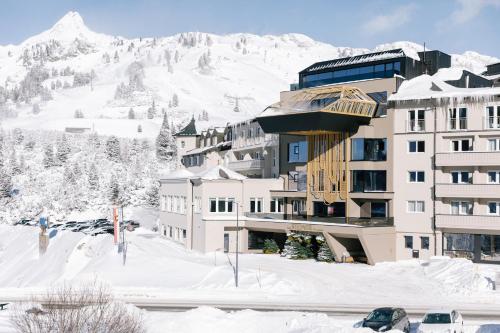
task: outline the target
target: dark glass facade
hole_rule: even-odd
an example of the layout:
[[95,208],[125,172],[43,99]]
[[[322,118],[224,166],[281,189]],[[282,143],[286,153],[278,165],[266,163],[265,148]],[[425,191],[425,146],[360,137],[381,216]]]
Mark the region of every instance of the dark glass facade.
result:
[[301,88],[306,88],[330,84],[378,78],[388,78],[392,77],[396,74],[401,74],[401,62],[392,60],[389,62],[380,64],[359,66],[352,68],[344,69],[338,68],[327,72],[306,74],[302,76]]
[[386,170],[352,170],[352,192],[386,192]]
[[386,161],[387,157],[387,141],[385,138],[377,139],[356,138],[352,140],[352,154],[351,159],[354,161]]

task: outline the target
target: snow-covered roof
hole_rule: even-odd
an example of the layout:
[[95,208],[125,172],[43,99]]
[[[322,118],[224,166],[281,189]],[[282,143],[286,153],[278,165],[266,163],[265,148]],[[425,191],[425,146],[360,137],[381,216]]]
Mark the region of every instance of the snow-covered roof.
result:
[[163,177],[162,179],[188,179],[194,177],[195,175],[194,173],[186,169],[182,168],[183,169],[178,169],[173,172],[170,173]]
[[500,87],[492,88],[457,88],[443,81],[443,80],[438,77],[445,75],[443,74],[436,76],[422,75],[410,80],[403,82],[397,93],[393,94],[389,97],[389,101],[419,100],[428,99],[455,98],[459,98],[472,97],[476,98],[485,97],[490,97],[496,95],[500,95]]
[[459,67],[451,67],[449,68],[442,68],[437,71],[433,76],[435,78],[439,79],[443,81],[458,80],[463,76],[464,69]]
[[221,148],[229,144],[230,146],[231,142],[229,141],[223,141],[225,142],[220,142],[214,145],[203,147],[195,148],[191,150],[187,151],[185,155],[190,155],[203,153],[208,151]]
[[177,133],[173,135],[175,136],[196,136],[197,134],[197,133],[194,116],[192,118],[188,124],[181,130]]
[[196,174],[196,178],[199,178],[205,180],[220,180],[224,179],[241,180],[248,178],[236,172],[222,166],[219,165],[214,167]]
[[226,168],[222,166],[215,166],[200,172],[196,174],[186,169],[179,169],[162,178],[162,180],[187,179],[217,180],[229,179],[232,180],[242,180],[248,178],[236,172]]

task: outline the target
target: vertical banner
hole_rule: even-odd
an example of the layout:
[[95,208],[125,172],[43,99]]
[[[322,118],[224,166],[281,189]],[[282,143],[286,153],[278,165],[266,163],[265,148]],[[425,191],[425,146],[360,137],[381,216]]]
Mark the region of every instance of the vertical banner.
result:
[[118,210],[115,206],[115,208],[113,208],[113,216],[114,234],[114,243],[117,244],[118,242],[119,232],[118,215]]

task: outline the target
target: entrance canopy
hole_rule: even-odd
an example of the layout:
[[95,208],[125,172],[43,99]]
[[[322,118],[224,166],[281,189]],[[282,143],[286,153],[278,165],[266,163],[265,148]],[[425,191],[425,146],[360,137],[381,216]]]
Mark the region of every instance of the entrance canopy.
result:
[[335,132],[343,132],[355,130],[358,126],[368,124],[375,112],[377,103],[361,90],[355,87],[345,86],[325,86],[317,88],[304,89],[287,93],[283,96],[281,101],[268,107],[256,118],[265,133],[313,134]]

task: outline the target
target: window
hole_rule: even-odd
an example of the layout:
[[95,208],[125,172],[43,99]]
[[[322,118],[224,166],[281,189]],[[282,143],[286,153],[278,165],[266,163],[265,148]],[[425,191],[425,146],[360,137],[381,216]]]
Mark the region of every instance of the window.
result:
[[371,217],[374,218],[380,218],[385,217],[387,216],[386,207],[386,202],[371,202]]
[[170,195],[168,196],[167,197],[167,211],[172,212],[173,210],[172,200],[172,196]]
[[500,138],[495,138],[493,139],[488,139],[488,145],[487,150],[490,151],[500,151]]
[[451,174],[451,182],[454,184],[468,184],[472,183],[472,173],[471,173],[467,171],[452,171]]
[[424,201],[418,201],[410,200],[412,201],[407,201],[407,211],[410,213],[423,213],[425,210],[425,205]]
[[450,108],[448,111],[448,129],[451,130],[460,130],[467,129],[467,109],[465,108]]
[[186,234],[186,230],[184,229],[182,229],[182,235],[183,239],[186,239],[187,235]]
[[491,129],[500,129],[500,106],[496,106],[496,111],[494,106],[490,106],[486,108],[486,128]]
[[491,215],[500,215],[500,202],[488,202],[488,214]]
[[425,175],[424,171],[409,171],[408,174],[409,178],[408,181],[412,183],[420,182],[424,182],[425,180]]
[[472,215],[473,211],[473,205],[471,202],[467,201],[451,201],[451,214],[454,215]]
[[262,203],[263,199],[261,198],[250,198],[250,212],[253,213],[258,213],[262,212]]
[[185,148],[185,141],[181,141],[181,148]]
[[451,150],[454,152],[461,152],[472,151],[473,149],[472,139],[459,139],[455,140],[451,140]]
[[307,162],[307,141],[301,141],[297,142],[289,143],[288,146],[289,152],[288,150],[289,155],[288,162],[292,163],[296,163]]
[[413,132],[425,131],[425,110],[409,110],[408,113],[408,131]]
[[229,213],[233,212],[234,204],[234,198],[211,198],[209,199],[210,205],[210,212],[225,213]]
[[210,212],[217,212],[217,199],[215,198],[211,198],[209,199],[210,205]]
[[355,192],[372,192],[379,191],[383,192],[386,191],[386,171],[357,170],[353,170],[352,173],[353,186],[352,191]]
[[404,236],[405,246],[405,248],[409,249],[413,249],[413,236]]
[[283,198],[271,198],[270,205],[270,211],[274,213],[282,213],[283,211]]
[[421,243],[421,249],[425,249],[428,250],[429,248],[430,243],[429,238],[430,237],[420,237]]
[[386,143],[387,141],[385,138],[381,139],[374,139],[356,138],[352,140],[352,160],[357,161],[386,161],[387,149]]
[[408,152],[413,153],[418,153],[425,152],[425,141],[408,141]]
[[493,184],[500,184],[500,171],[488,171],[488,183]]

